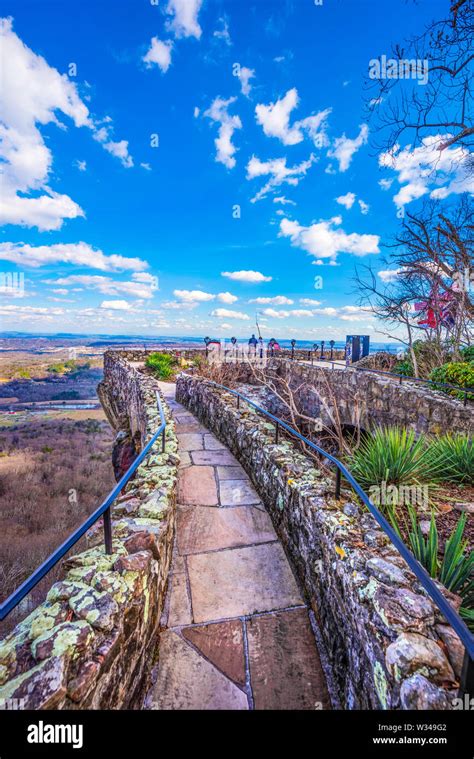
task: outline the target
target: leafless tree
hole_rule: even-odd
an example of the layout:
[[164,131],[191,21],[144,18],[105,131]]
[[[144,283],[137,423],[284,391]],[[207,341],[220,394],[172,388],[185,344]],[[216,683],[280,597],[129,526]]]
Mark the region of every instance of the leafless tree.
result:
[[[402,337],[390,331],[384,333],[408,347],[416,378],[419,370],[413,344],[421,329],[428,336],[441,363],[448,343],[455,357],[459,358],[459,347],[473,343],[472,325],[474,317],[473,289],[474,285],[473,237],[472,208],[468,198],[463,196],[453,209],[443,208],[435,203],[429,203],[416,214],[407,214],[400,230],[390,248],[394,249],[388,262],[394,271],[393,281],[383,283],[368,266],[363,273],[357,269],[355,279],[360,304],[367,306],[390,327],[401,325],[405,328]],[[427,329],[419,324],[421,314],[414,309],[416,302],[424,302],[434,315],[435,326]]]
[[452,0],[447,17],[431,22],[421,34],[393,47],[391,55],[400,70],[408,71],[414,64],[425,69],[427,81],[422,84],[415,77],[368,78],[366,104],[372,132],[377,134],[378,143],[376,147],[391,152],[403,136],[414,146],[420,145],[427,136],[440,135],[438,149],[442,151],[453,145],[460,149],[455,156],[466,163],[468,171],[473,171],[473,164],[467,156],[474,141],[474,127],[472,123],[472,68],[474,57],[472,43],[474,31],[474,0]]

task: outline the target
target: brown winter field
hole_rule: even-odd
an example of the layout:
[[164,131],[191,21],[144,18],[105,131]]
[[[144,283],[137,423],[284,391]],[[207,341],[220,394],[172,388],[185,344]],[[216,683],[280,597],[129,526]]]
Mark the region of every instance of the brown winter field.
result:
[[[26,414],[9,416],[0,413],[0,596],[3,601],[57,547],[101,502],[115,484],[111,461],[111,454],[113,434],[100,409],[48,412],[40,415]],[[0,635],[6,633],[38,603],[43,599],[50,586],[61,574],[58,566],[40,583],[27,600],[0,625]],[[75,552],[82,547],[78,544],[71,550]]]

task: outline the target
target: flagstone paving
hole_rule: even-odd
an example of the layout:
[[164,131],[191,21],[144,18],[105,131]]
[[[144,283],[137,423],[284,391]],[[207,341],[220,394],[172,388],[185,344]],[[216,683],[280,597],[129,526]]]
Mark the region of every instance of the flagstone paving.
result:
[[244,709],[311,709],[330,708],[327,690],[308,610],[270,518],[244,470],[229,450],[190,413],[174,400],[174,384],[161,382],[161,388],[174,415],[182,463],[179,470],[176,542],[163,618],[155,683],[147,701],[148,708],[163,710]]

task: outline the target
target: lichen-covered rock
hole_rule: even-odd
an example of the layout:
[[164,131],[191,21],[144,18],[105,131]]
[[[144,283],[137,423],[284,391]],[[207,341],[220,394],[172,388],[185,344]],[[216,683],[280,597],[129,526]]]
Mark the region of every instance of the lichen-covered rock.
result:
[[426,599],[413,593],[405,588],[388,587],[387,585],[378,587],[372,598],[375,609],[383,624],[390,630],[403,631],[424,632],[427,623],[434,624],[433,605]]
[[399,681],[412,674],[419,673],[439,683],[455,682],[455,677],[451,665],[440,647],[435,641],[417,633],[402,633],[386,650],[386,662],[387,668],[393,675],[395,680]]
[[102,546],[89,549],[77,555],[71,557],[64,561],[64,566],[66,570],[81,567],[81,568],[93,566],[97,570],[110,570],[113,566],[119,555],[126,553],[122,546],[115,546],[115,553],[109,555],[105,553],[105,548]]
[[460,639],[453,629],[453,628],[446,624],[442,625],[436,625],[436,630],[446,647],[448,657],[456,677],[460,681],[461,676],[465,652],[464,646]]
[[63,600],[69,600],[69,598],[79,592],[88,588],[88,584],[80,581],[72,581],[66,580],[55,583],[51,588],[47,595],[47,601],[54,603]]
[[86,588],[73,595],[69,600],[69,604],[74,613],[80,618],[86,620],[91,626],[100,630],[108,631],[112,629],[119,609],[115,600],[107,593],[98,591],[91,588]]
[[18,700],[25,699],[28,708],[33,710],[58,708],[65,696],[66,692],[67,660],[65,656],[47,658],[36,666],[12,680],[0,688],[0,699],[13,699]]
[[400,691],[401,704],[403,709],[410,710],[448,710],[452,708],[452,696],[450,697],[446,690],[437,686],[422,675],[418,673],[403,681]]
[[124,541],[124,545],[129,554],[132,554],[143,551],[150,551],[154,559],[159,559],[159,551],[155,535],[143,530],[142,531],[136,532]]
[[70,656],[74,658],[83,655],[84,651],[90,648],[95,638],[95,634],[91,626],[85,621],[71,621],[62,623],[34,640],[32,646],[32,653],[36,660],[42,660],[51,657]]
[[100,571],[95,574],[92,583],[93,586],[96,590],[108,593],[119,605],[126,605],[130,596],[130,592],[126,583],[120,575],[115,571]]
[[396,566],[385,560],[378,557],[373,557],[368,560],[366,566],[367,570],[379,580],[386,583],[393,584],[406,585],[407,578],[404,572]]
[[84,663],[76,676],[68,682],[67,689],[67,696],[75,703],[80,703],[89,693],[96,683],[100,672],[100,663],[96,661],[91,660]]
[[157,520],[161,520],[165,517],[168,506],[168,500],[166,496],[159,493],[155,493],[139,507],[139,516],[142,518],[148,518]]

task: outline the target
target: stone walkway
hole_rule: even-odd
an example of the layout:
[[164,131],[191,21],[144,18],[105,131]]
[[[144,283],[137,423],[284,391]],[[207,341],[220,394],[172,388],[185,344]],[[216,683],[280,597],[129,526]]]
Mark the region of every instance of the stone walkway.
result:
[[178,486],[178,504],[176,544],[163,622],[156,679],[147,706],[161,710],[214,709],[329,709],[327,691],[308,611],[270,519],[248,477],[233,455],[190,413],[174,400],[174,384],[160,384],[175,417],[180,449],[181,465]]

